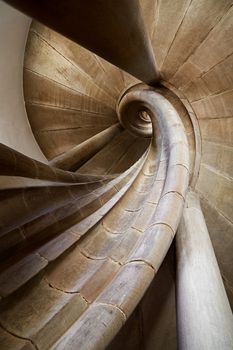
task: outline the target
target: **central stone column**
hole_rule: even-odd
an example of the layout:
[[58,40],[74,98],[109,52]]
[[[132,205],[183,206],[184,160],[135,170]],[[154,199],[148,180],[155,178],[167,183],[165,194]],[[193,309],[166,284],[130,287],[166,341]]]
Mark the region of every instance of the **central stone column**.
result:
[[182,220],[176,237],[177,257],[177,310],[178,332],[178,348],[181,350],[231,350],[233,347],[233,317],[227,297],[217,262],[209,236],[197,194],[190,192],[187,197]]

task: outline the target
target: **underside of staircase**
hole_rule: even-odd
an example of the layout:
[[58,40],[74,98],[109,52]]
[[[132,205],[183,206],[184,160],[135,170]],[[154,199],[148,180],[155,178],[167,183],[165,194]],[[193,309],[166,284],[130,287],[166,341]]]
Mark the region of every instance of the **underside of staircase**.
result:
[[39,1],[0,0],[0,73],[2,77],[0,98],[0,350],[102,350],[152,350],[229,350],[233,348],[233,133],[233,3],[229,0],[98,0],[92,2],[79,0]]

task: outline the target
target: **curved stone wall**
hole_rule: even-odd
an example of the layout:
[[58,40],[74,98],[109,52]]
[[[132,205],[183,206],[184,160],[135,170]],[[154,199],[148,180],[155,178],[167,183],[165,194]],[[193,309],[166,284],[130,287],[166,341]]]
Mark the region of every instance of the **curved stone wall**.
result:
[[[155,18],[151,20],[154,25],[152,40],[156,58],[163,78],[176,88],[176,92],[185,104],[185,98],[189,103],[186,107],[191,115],[195,114],[200,129],[201,139],[201,161],[199,175],[194,189],[201,195],[201,201],[208,227],[230,298],[232,302],[232,285],[233,281],[232,268],[232,258],[230,252],[232,248],[233,217],[232,206],[233,189],[232,174],[233,155],[232,148],[233,144],[232,91],[233,86],[232,73],[233,52],[232,48],[233,12],[231,1],[175,1],[157,2]],[[142,7],[145,1],[141,1]]]
[[[199,195],[203,211],[229,298],[233,305],[232,235],[233,231],[232,126],[233,50],[233,9],[231,0],[217,1],[184,0],[173,1],[140,0],[141,10],[154,51],[161,80],[151,88],[100,57],[41,24],[33,20],[28,36],[23,67],[22,60],[29,19],[0,2],[6,21],[1,24],[10,40],[2,40],[5,55],[1,55],[0,70],[7,83],[0,96],[2,119],[0,166],[1,174],[0,246],[1,252],[0,287],[1,302],[0,307],[1,343],[4,349],[99,349],[108,348],[147,349],[176,349],[175,293],[174,289],[177,279],[174,269],[173,245],[159,273],[155,276],[172,242],[181,218],[188,187]],[[151,315],[152,304],[158,312],[157,316]],[[136,341],[127,338],[129,333]],[[24,93],[22,96],[22,72]],[[124,328],[116,335],[126,321]]]
[[24,105],[23,86],[23,67],[25,47],[29,28],[31,20],[27,17],[1,1],[0,6],[1,21],[0,24],[0,49],[1,53],[0,60],[1,88],[0,86],[0,139],[1,143],[5,144],[29,156],[46,163],[46,159],[35,141],[34,136],[31,131]]

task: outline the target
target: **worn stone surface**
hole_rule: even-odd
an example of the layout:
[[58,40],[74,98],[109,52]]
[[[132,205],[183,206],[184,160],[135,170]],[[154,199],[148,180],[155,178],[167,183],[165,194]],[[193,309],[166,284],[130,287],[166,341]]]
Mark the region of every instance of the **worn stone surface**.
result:
[[33,254],[27,255],[19,261],[14,262],[13,264],[3,271],[0,275],[0,296],[6,296],[10,294],[15,291],[31,279],[47,265],[48,261],[37,253]]
[[[120,348],[133,350],[135,349],[140,350],[144,348],[151,350],[155,348],[161,350],[168,349],[173,350],[177,349],[176,336],[176,325],[175,302],[175,287],[174,283],[175,279],[174,260],[174,249],[171,249],[153,280],[145,295],[131,316],[116,337],[109,345],[108,350],[117,350]],[[169,317],[166,316],[169,312]]]
[[108,305],[96,303],[91,306],[87,313],[86,313],[76,322],[52,348],[53,349],[60,350],[64,349],[71,350],[75,348],[88,350],[91,349],[104,349],[111,339],[117,332],[123,324],[125,320],[124,314],[116,307],[112,305]]
[[4,350],[10,349],[21,350],[35,350],[35,346],[32,343],[32,342],[25,340],[19,338],[2,329],[0,331],[0,337],[1,349]]
[[[181,217],[188,184],[200,195],[207,224],[230,301],[233,306],[232,289],[233,282],[232,263],[232,120],[233,58],[232,39],[233,12],[231,0],[183,0],[173,1],[141,0],[140,4],[147,31],[144,38],[150,47],[150,38],[162,79],[160,84],[153,89],[141,84],[139,80],[89,51],[34,20],[30,28],[25,54],[24,71],[22,75],[22,62],[28,22],[24,16],[0,2],[1,14],[4,18],[0,25],[2,33],[0,67],[4,83],[0,92],[1,129],[0,136],[0,229],[1,263],[0,274],[2,297],[0,304],[1,345],[8,349],[102,349],[106,347],[135,308],[154,275],[159,270],[150,289],[115,345],[123,349],[176,349],[175,333],[174,260],[159,269],[174,236]],[[98,31],[111,38],[111,46],[129,59],[133,45],[131,41],[125,46],[121,39],[120,47],[111,33],[112,23],[108,26],[97,25]],[[141,52],[126,66],[132,68],[139,60],[145,61],[145,52]],[[65,16],[70,0],[62,11],[64,21],[69,17],[69,28],[73,23],[70,16]],[[83,30],[82,35],[97,42],[97,32],[89,37]],[[123,0],[128,10],[137,3]],[[121,27],[117,27],[124,40],[127,34]],[[117,14],[124,20],[122,7]],[[148,71],[149,65],[144,63],[139,72],[142,68]],[[99,5],[95,15],[102,15]],[[94,30],[87,20],[88,30]],[[110,8],[101,0],[106,11]],[[128,27],[132,12],[126,22]],[[190,206],[196,203],[193,197]],[[65,29],[64,22],[58,24]],[[114,62],[120,58],[116,54]]]
[[[177,307],[178,345],[180,349],[194,349],[198,348],[202,349],[211,348],[216,350],[220,348],[229,349],[232,347],[233,337],[233,317],[220,272],[201,209],[197,195],[192,193],[190,198],[189,193],[187,197],[182,219],[176,237],[177,275],[176,295]],[[195,337],[198,332],[199,336]]]
[[128,316],[133,312],[134,306],[141,298],[145,292],[154,275],[154,270],[150,266],[143,262],[130,262],[122,267],[119,272],[113,280],[109,285],[98,298],[97,301],[101,303],[105,303],[117,306]]
[[30,284],[30,292],[17,293],[17,302],[10,299],[3,305],[1,305],[1,312],[0,321],[7,330],[17,336],[30,339],[41,349],[49,349],[51,346],[78,317],[85,309],[87,304],[81,296],[77,294],[77,295],[68,294],[50,287],[48,284],[43,281],[37,280],[37,283]]

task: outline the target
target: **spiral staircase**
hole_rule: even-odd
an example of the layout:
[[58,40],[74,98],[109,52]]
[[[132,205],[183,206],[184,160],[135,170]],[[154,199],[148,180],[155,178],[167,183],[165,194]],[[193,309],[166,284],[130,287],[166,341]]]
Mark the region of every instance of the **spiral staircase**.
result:
[[[0,237],[1,264],[0,275],[0,350],[139,349],[217,349],[233,349],[233,272],[232,268],[233,230],[233,117],[233,3],[229,0],[150,0],[84,1],[37,2],[8,0],[17,10],[0,1],[0,70],[3,84],[0,95],[1,131],[0,174],[1,178]],[[31,22],[22,12],[35,19]]]

